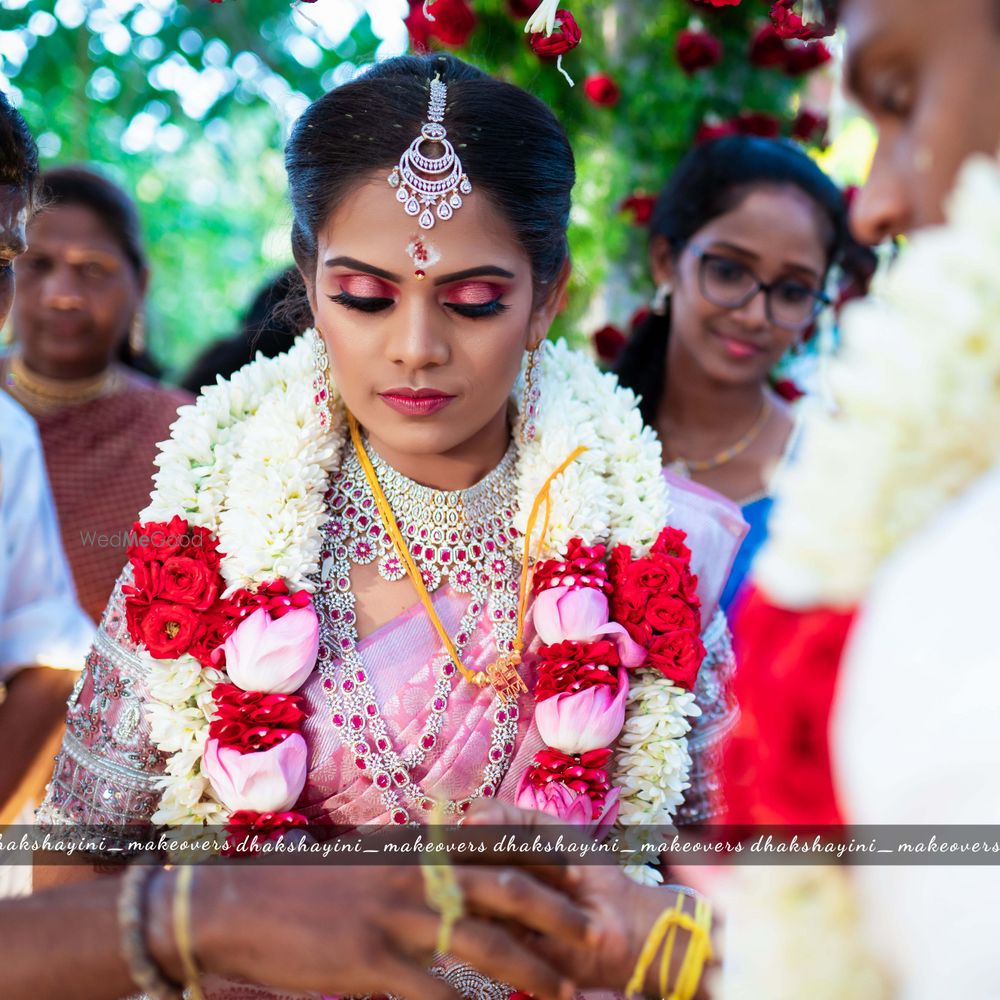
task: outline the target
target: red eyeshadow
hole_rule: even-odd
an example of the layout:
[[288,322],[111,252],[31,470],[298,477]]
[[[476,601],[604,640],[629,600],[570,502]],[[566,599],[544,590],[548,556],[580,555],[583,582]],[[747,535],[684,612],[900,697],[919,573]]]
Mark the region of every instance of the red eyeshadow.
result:
[[464,283],[449,289],[447,297],[448,302],[459,305],[484,305],[494,301],[502,295],[505,290],[503,286],[487,282],[474,281]]
[[342,291],[359,298],[390,298],[394,297],[392,288],[383,281],[375,276],[364,274],[354,274],[339,277],[338,282]]

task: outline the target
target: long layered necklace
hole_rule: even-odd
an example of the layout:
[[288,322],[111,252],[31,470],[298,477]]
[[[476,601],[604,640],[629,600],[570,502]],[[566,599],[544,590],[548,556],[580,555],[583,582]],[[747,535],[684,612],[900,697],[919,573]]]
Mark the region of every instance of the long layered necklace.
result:
[[[332,718],[358,770],[380,790],[383,803],[395,824],[410,823],[413,810],[431,811],[435,804],[413,775],[437,744],[452,691],[460,678],[453,659],[444,652],[434,658],[435,683],[427,705],[426,720],[415,743],[400,751],[394,746],[358,648],[355,601],[350,578],[351,565],[376,564],[379,575],[388,582],[402,579],[407,573],[383,525],[358,455],[349,449],[340,470],[333,477],[327,499],[330,515],[325,525],[320,586],[315,599],[320,611],[321,630],[318,663]],[[513,524],[517,497],[517,451],[513,442],[497,467],[472,488],[458,491],[436,491],[406,478],[366,447],[366,452],[429,593],[446,583],[455,591],[471,597],[453,640],[459,654],[466,647],[485,611],[499,655],[513,652],[517,636],[520,564],[519,533]],[[482,780],[470,797],[446,803],[448,813],[462,813],[475,798],[492,796],[510,765],[517,730],[518,706],[497,700],[492,707],[492,731]]]

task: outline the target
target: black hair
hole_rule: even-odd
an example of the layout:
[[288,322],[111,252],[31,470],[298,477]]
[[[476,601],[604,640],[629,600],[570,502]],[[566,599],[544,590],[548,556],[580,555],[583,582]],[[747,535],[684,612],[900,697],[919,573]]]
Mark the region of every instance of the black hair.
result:
[[[826,240],[827,267],[842,263],[850,251],[855,257],[860,249],[849,233],[846,201],[840,189],[801,148],[788,141],[740,135],[723,137],[696,146],[683,157],[657,201],[650,222],[650,238],[664,237],[676,258],[695,234],[714,219],[734,209],[751,189],[759,185],[793,186],[807,195],[828,222]],[[667,344],[670,330],[670,305],[663,316],[651,312],[635,329],[616,368],[620,381],[641,396],[641,409],[645,422],[654,424],[665,381]]]
[[337,207],[356,185],[375,171],[389,172],[426,121],[431,81],[438,75],[448,87],[444,125],[475,191],[483,193],[504,214],[530,259],[537,292],[555,280],[568,255],[567,228],[575,172],[572,152],[563,128],[547,105],[522,89],[496,79],[450,55],[403,56],[378,63],[360,77],[320,97],[298,118],[286,146],[285,157],[293,212],[292,247],[295,260],[305,275],[315,273],[317,234]]
[[46,170],[41,177],[41,191],[43,206],[47,208],[61,204],[82,206],[92,211],[115,239],[138,277],[146,268],[147,259],[141,233],[141,224],[135,204],[124,190],[102,175],[81,166],[67,166]]
[[0,184],[15,187],[26,192],[29,212],[34,205],[39,172],[38,151],[37,146],[23,117],[10,103],[7,97],[0,91]]
[[214,384],[217,376],[228,377],[251,360],[260,352],[270,358],[290,349],[295,338],[304,328],[287,308],[290,299],[300,285],[297,269],[291,267],[276,275],[258,290],[242,321],[240,331],[233,336],[209,346],[196,361],[181,382],[182,387],[197,394],[204,386]]

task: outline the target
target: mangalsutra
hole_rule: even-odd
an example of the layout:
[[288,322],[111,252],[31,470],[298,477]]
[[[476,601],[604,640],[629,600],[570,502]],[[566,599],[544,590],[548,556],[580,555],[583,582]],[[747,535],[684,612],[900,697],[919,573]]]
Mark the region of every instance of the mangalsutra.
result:
[[[358,649],[355,604],[350,578],[350,566],[376,563],[378,574],[387,581],[401,580],[407,572],[381,520],[358,454],[348,451],[326,497],[331,515],[324,528],[323,560],[316,600],[321,612],[321,638],[318,663],[333,720],[357,766],[382,793],[382,800],[394,823],[408,823],[412,809],[431,810],[434,804],[411,774],[435,747],[459,673],[451,655],[441,654],[434,658],[435,682],[429,701],[426,721],[414,744],[400,753],[394,747]],[[457,592],[471,596],[453,640],[458,653],[466,647],[485,611],[500,659],[514,653],[518,635],[520,536],[513,523],[517,497],[517,449],[513,442],[498,466],[478,483],[464,491],[436,491],[405,478],[369,449],[365,450],[428,592],[446,583]],[[469,797],[446,805],[450,814],[463,812],[475,798],[493,796],[508,768],[514,749],[519,714],[516,704],[500,703],[493,708],[492,731],[482,781]]]

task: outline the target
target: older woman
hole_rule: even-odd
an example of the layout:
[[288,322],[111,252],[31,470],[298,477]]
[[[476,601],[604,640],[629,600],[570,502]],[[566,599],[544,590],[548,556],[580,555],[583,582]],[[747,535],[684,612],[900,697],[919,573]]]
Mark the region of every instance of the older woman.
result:
[[165,388],[115,362],[125,339],[140,332],[148,271],[135,207],[122,190],[98,174],[79,168],[60,168],[42,175],[42,198],[46,208],[32,219],[28,231],[29,250],[15,264],[19,292],[12,312],[15,348],[2,362],[2,382],[7,391],[30,412],[38,424],[66,551],[83,608],[97,622],[111,593],[137,513],[148,503],[156,444],[166,437],[179,405],[191,400],[185,393]]

